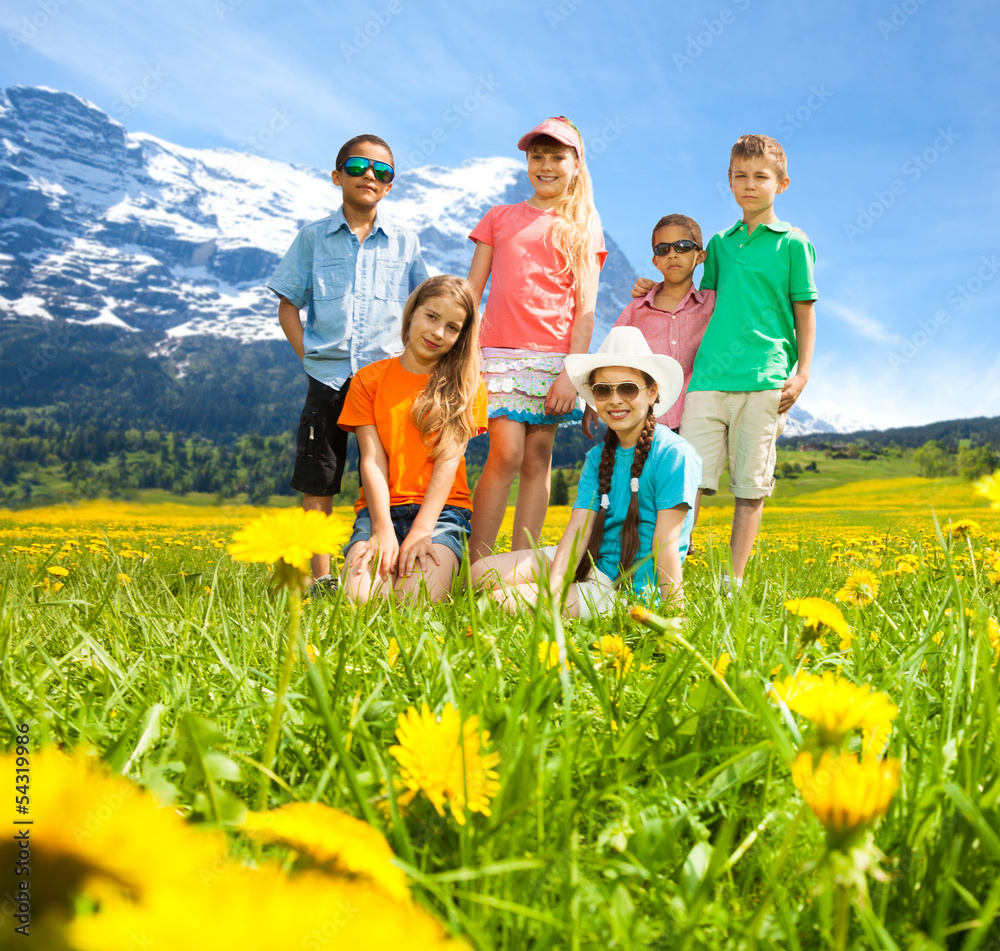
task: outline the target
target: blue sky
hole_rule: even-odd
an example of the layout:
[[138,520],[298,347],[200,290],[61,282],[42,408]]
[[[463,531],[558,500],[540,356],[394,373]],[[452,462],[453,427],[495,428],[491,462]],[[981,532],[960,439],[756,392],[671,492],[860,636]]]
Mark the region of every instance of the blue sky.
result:
[[568,114],[584,132],[599,211],[607,229],[640,272],[650,276],[649,231],[660,215],[677,211],[696,217],[707,235],[733,223],[738,211],[725,185],[729,147],[741,132],[760,132],[776,136],[788,152],[791,186],[776,206],[780,216],[805,230],[818,250],[818,352],[804,405],[830,400],[848,413],[882,426],[1000,413],[1000,3],[959,0],[720,0],[666,3],[661,0],[550,0],[461,3],[438,0],[369,0],[358,4],[260,0],[156,0],[141,4],[95,0],[3,0],[0,84],[49,85],[90,99],[129,128],[192,147],[248,148],[282,161],[329,168],[340,143],[357,132],[376,132],[391,142],[400,169],[426,164],[456,165],[473,156],[515,155],[518,136],[548,114]]

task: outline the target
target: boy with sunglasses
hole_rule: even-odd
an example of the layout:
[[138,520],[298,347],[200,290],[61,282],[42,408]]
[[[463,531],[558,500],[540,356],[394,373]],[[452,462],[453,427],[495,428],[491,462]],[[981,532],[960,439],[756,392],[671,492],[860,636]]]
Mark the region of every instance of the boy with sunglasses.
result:
[[[731,150],[729,173],[730,188],[743,216],[710,240],[701,287],[718,290],[717,305],[697,355],[681,424],[682,435],[695,447],[704,462],[701,493],[715,494],[726,458],[735,508],[730,543],[734,578],[723,577],[724,591],[739,587],[759,529],[765,499],[773,492],[777,440],[784,428],[788,412],[809,379],[815,338],[815,250],[802,232],[779,220],[773,207],[776,196],[788,189],[787,160],[782,145],[766,135],[741,135]],[[632,294],[646,291],[640,280]]]
[[[660,283],[648,285],[644,295],[629,302],[613,327],[638,327],[654,353],[671,357],[680,364],[683,374],[683,383],[678,400],[657,420],[678,434],[686,395],[696,354],[714,308],[716,296],[715,290],[694,288],[693,271],[705,260],[706,252],[702,248],[702,233],[697,221],[685,215],[673,214],[660,218],[652,232],[652,263],[664,278]],[[586,437],[593,440],[597,414],[588,404],[583,421],[583,430]]]
[[[408,295],[428,277],[416,234],[377,214],[377,205],[392,188],[394,159],[387,142],[369,133],[351,139],[340,148],[331,180],[342,190],[343,203],[337,213],[302,227],[267,285],[279,298],[278,317],[282,330],[303,364],[308,378],[308,391],[298,430],[295,466],[290,486],[303,494],[303,509],[331,513],[332,497],[340,492],[347,451],[347,433],[336,426],[353,374],[362,367],[402,352],[401,314]],[[328,553],[312,556],[312,574],[317,583],[333,585]],[[300,316],[301,308],[308,308],[304,328]]]

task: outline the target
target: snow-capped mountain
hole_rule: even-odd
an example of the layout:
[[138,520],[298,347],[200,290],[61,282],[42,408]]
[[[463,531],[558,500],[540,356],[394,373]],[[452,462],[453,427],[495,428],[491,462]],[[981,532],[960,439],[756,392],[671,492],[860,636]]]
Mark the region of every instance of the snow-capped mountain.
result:
[[[150,359],[171,360],[179,378],[197,346],[227,347],[281,341],[275,298],[264,285],[300,227],[333,211],[341,200],[327,172],[224,149],[189,149],[146,134],[130,132],[96,106],[72,94],[39,87],[16,86],[0,92],[0,318],[33,324],[55,318],[73,322],[81,334],[112,331],[144,344]],[[467,235],[492,204],[516,202],[531,195],[524,165],[511,158],[474,158],[455,168],[428,166],[399,174],[384,206],[388,215],[417,231],[430,271],[466,274],[473,250]],[[604,233],[609,254],[601,275],[592,350],[598,347],[630,297],[636,274],[611,237]],[[849,431],[865,427],[841,418],[833,406],[812,412],[795,406],[785,433],[792,435],[816,431]],[[38,346],[18,357],[21,384],[36,371]],[[253,359],[272,367],[275,350],[266,346]],[[32,405],[35,397],[23,392],[18,405]]]
[[[245,342],[280,338],[275,298],[264,285],[301,225],[327,215],[339,205],[339,195],[327,172],[222,149],[193,150],[142,133],[131,133],[92,104],[72,95],[42,88],[13,87],[0,96],[0,272],[7,287],[0,302],[4,316],[59,317],[88,324],[110,324],[124,329],[166,331],[168,339],[203,334]],[[384,205],[387,214],[418,232],[430,271],[465,274],[474,247],[466,236],[492,204],[520,201],[531,194],[525,170],[514,158],[468,160],[457,168],[430,166],[400,174]],[[613,240],[606,234],[609,256],[602,277],[594,339],[599,343],[626,303],[635,274]]]
[[811,411],[806,409],[799,404],[794,405],[788,414],[788,418],[783,436],[799,436],[814,433],[853,433],[877,428],[844,413],[830,400],[823,400],[811,405]]

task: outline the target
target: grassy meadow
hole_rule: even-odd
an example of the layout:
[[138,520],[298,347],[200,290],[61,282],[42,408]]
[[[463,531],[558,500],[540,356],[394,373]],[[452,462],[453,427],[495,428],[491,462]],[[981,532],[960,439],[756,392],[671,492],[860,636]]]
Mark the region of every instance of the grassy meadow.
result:
[[[1,513],[0,712],[5,774],[15,786],[13,752],[25,735],[32,764],[32,932],[41,947],[57,949],[268,948],[278,921],[284,947],[472,947],[480,949],[1000,949],[1000,514],[962,482],[911,477],[819,481],[822,471],[779,484],[742,591],[732,600],[719,595],[732,505],[707,506],[685,569],[686,618],[645,626],[632,619],[625,599],[612,617],[565,622],[551,609],[509,617],[466,590],[447,605],[349,607],[337,594],[303,601],[272,763],[266,745],[296,598],[271,586],[266,565],[237,563],[225,550],[235,531],[260,513],[252,508],[101,502]],[[324,859],[316,849],[323,820],[309,819],[295,834],[252,831],[291,802],[364,821]],[[832,693],[812,712],[787,685],[821,682],[853,690],[842,710]],[[842,620],[812,622],[797,598],[836,604]],[[92,753],[84,768],[42,760],[52,746]],[[891,789],[853,771],[886,765],[899,772]],[[809,758],[828,767],[824,781],[792,778]],[[557,539],[570,510],[550,509],[549,538]],[[878,716],[851,719],[875,694],[885,694]],[[19,945],[5,904],[0,947]],[[252,898],[251,873],[273,883],[265,898]],[[348,538],[353,513],[337,509],[337,537]],[[167,808],[139,810],[149,796]],[[6,892],[10,861],[0,846]],[[137,842],[157,851],[144,860]],[[135,853],[128,869],[113,862]]]

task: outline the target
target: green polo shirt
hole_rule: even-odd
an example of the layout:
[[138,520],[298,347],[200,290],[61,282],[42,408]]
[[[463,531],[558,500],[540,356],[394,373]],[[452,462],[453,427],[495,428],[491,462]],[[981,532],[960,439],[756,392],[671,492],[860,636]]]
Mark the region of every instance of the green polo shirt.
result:
[[808,240],[784,221],[758,225],[748,237],[746,224],[738,220],[732,227],[713,236],[708,245],[701,289],[717,291],[715,309],[696,356],[688,390],[755,391],[781,388],[797,360],[793,301],[815,301],[818,295],[813,276],[815,250]]

